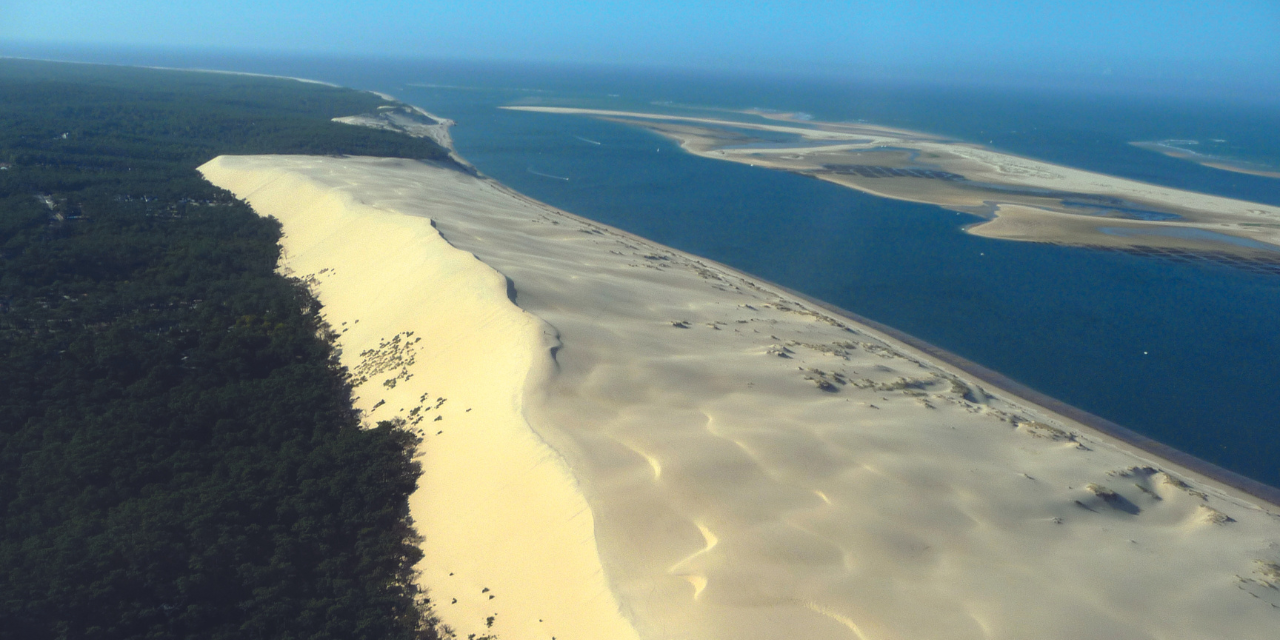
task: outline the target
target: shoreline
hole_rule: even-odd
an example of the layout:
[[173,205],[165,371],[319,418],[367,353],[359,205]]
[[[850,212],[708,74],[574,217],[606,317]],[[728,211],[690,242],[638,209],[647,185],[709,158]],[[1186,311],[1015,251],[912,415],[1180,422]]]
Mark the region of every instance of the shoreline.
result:
[[808,295],[768,281],[757,279],[801,299],[881,333],[926,355],[988,384],[991,388],[1038,406],[1094,432],[1101,437],[1112,439],[1175,465],[1194,474],[1235,491],[1250,499],[1259,501],[1280,510],[1280,489],[1207,461],[1107,419],[1066,403],[1015,380],[1001,373],[955,354],[915,336]]
[[[776,290],[825,310],[854,324],[870,329],[904,345],[941,364],[961,371],[999,391],[1045,409],[1104,438],[1114,440],[1173,464],[1187,471],[1280,510],[1280,488],[1262,482],[1207,461],[1129,428],[1064,402],[1017,381],[1001,373],[937,346],[921,338],[799,291],[714,260],[671,248],[666,248],[744,279]],[[487,178],[512,195],[536,207],[555,210],[559,215],[576,219],[583,223],[608,229],[613,233],[641,242],[653,244],[652,240],[573,213],[557,209],[523,194],[491,178]]]
[[150,69],[154,70],[221,74],[290,80],[310,84],[317,84],[337,88],[346,88],[342,86],[329,82],[312,79],[281,75],[198,68],[170,67],[103,62],[88,62],[76,60],[64,60],[45,58],[35,58],[23,56],[0,55],[0,59],[9,59],[39,62],[53,62],[63,64],[70,64]]

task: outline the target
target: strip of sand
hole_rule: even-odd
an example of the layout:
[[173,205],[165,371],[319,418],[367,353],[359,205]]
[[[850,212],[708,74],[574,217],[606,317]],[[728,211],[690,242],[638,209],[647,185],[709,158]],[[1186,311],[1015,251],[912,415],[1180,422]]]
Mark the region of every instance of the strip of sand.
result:
[[451,159],[461,165],[471,166],[455,152],[449,130],[455,123],[451,120],[439,117],[419,107],[401,102],[389,94],[373,91],[370,92],[393,104],[383,106],[373,113],[332,118],[333,122],[390,131],[403,134],[411,137],[428,138],[449,151]]
[[[1025,218],[1015,225],[976,225],[970,230],[992,238],[1096,246],[1173,247],[1194,251],[1216,251],[1264,261],[1280,261],[1280,207],[1181,190],[1058,165],[921,133],[861,123],[835,123],[789,120],[786,115],[751,113],[789,125],[757,124],[727,120],[635,112],[557,107],[511,106],[510,110],[596,117],[648,129],[678,142],[684,150],[699,156],[803,174],[883,197],[932,204],[996,219],[1012,210]],[[743,129],[796,135],[795,144],[747,144]],[[1106,229],[1118,224],[1150,230],[1121,237],[1109,236]],[[1256,246],[1244,246],[1234,238],[1250,239]],[[1042,217],[1030,225],[1025,217]]]
[[1161,142],[1134,141],[1129,143],[1136,147],[1155,152],[1174,158],[1191,161],[1206,167],[1227,171],[1271,178],[1280,178],[1280,172],[1251,166],[1214,156],[1197,153]]
[[1280,621],[1280,521],[1272,508],[976,381],[893,340],[730,269],[553,209],[481,177],[407,160],[260,156],[218,158],[201,168],[206,177],[284,223],[285,268],[310,279],[340,340],[343,361],[357,377],[357,405],[371,421],[400,416],[422,432],[425,476],[410,506],[425,539],[422,578],[442,619],[464,637],[588,639],[627,638],[1273,638]]

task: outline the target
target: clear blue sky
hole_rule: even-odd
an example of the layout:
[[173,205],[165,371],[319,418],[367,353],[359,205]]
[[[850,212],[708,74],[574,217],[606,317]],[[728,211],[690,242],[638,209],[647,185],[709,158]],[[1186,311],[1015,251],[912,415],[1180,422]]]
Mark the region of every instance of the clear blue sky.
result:
[[504,60],[558,61],[757,70],[948,77],[1135,77],[1280,84],[1280,0],[947,1],[932,0],[724,2],[492,1],[483,0],[334,2],[325,0],[0,0],[0,43],[99,44]]

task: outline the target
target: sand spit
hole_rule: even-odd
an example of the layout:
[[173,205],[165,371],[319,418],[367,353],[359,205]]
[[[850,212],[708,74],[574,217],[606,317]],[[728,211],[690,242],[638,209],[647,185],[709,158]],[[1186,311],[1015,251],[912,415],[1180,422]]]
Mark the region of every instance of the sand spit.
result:
[[341,340],[344,361],[361,378],[358,406],[373,420],[401,416],[423,431],[424,489],[413,497],[414,516],[426,537],[423,582],[458,637],[493,632],[502,638],[805,639],[980,638],[1273,638],[1280,625],[1280,519],[1274,509],[991,388],[876,333],[724,267],[547,207],[482,178],[402,159],[266,157],[222,157],[201,168],[208,177],[284,223],[288,268],[311,279]]
[[374,113],[332,118],[333,122],[390,131],[418,138],[428,138],[447,150],[454,161],[463,166],[470,167],[468,163],[455,152],[449,129],[457,123],[451,120],[437,116],[419,107],[401,102],[392,96],[381,92],[371,91],[375,95],[394,104],[382,106]]
[[[645,128],[679,142],[683,150],[704,157],[799,173],[883,197],[937,205],[996,220],[971,227],[971,232],[994,238],[1090,246],[1171,248],[1225,253],[1252,260],[1280,263],[1280,207],[1179,190],[1044,162],[927,134],[862,123],[831,123],[790,119],[786,114],[750,114],[788,123],[784,125],[743,123],[737,121],[606,110],[518,106],[505,109],[593,117]],[[742,130],[796,135],[795,143],[762,143]],[[1006,215],[1019,218],[1011,224],[999,224]],[[1114,233],[1117,226],[1128,230],[1121,234]]]
[[1280,172],[1248,166],[1219,157],[1197,153],[1161,142],[1151,141],[1136,141],[1128,143],[1134,146],[1145,150],[1152,151],[1174,158],[1191,161],[1210,168],[1270,178],[1280,178]]

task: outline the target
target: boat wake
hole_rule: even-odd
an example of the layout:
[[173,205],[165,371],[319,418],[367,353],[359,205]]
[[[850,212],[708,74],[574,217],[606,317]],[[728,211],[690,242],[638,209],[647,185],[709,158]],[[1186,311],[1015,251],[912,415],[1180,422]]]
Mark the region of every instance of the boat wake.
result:
[[543,177],[565,181],[569,181],[571,179],[567,177],[558,176],[541,172],[535,170],[531,167],[527,167],[527,171],[532,174]]

